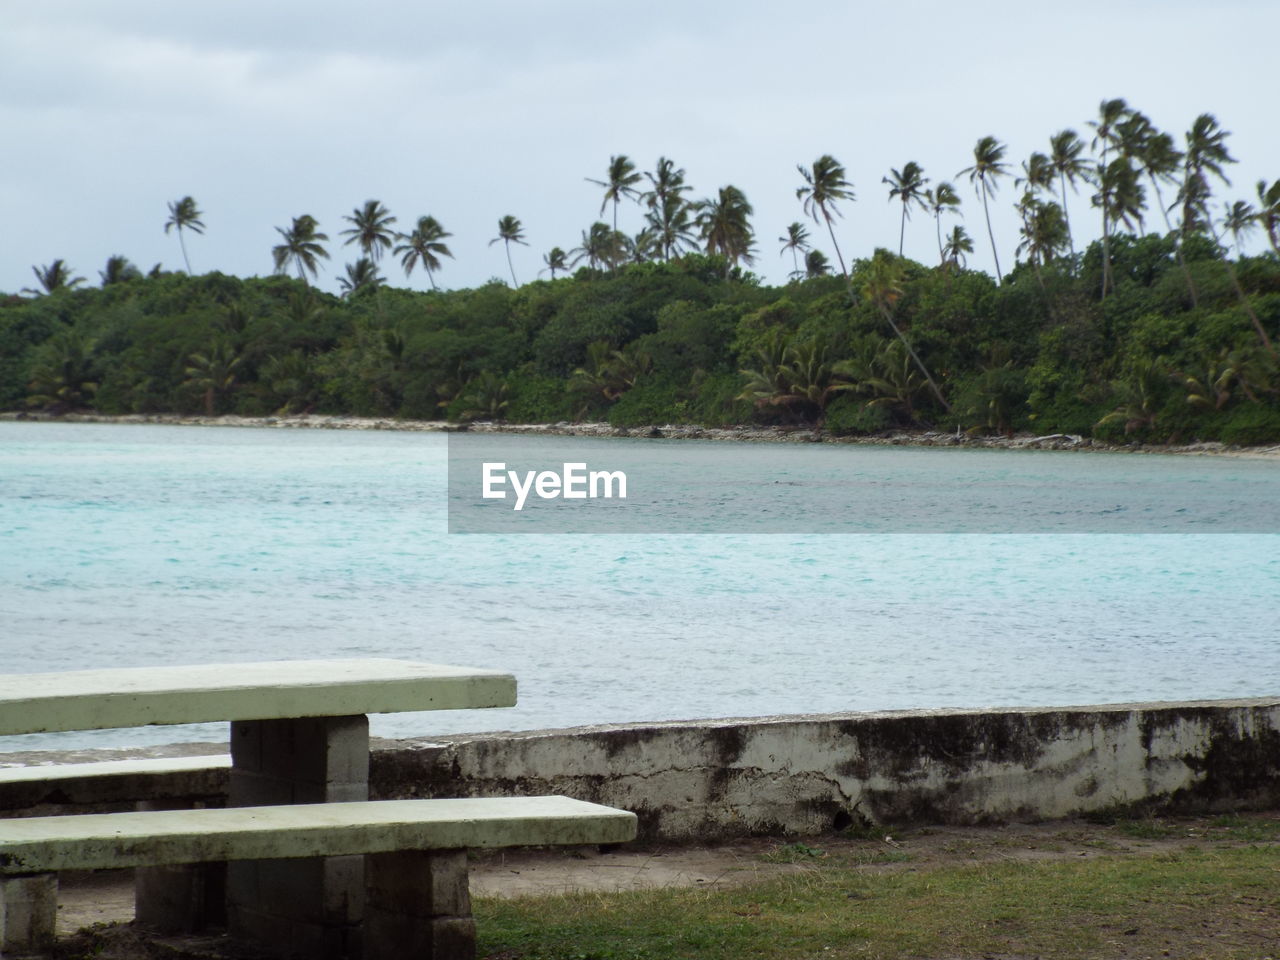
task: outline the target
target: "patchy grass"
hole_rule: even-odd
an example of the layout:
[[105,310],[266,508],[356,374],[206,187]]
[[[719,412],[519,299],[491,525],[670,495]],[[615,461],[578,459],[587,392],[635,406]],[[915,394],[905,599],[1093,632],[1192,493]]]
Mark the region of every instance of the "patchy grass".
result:
[[800,842],[793,842],[781,846],[762,855],[760,859],[767,863],[805,863],[815,860],[825,858],[827,855],[822,849],[810,846]]
[[1053,861],[1004,861],[879,872],[858,870],[831,857],[808,857],[813,869],[734,889],[671,889],[621,894],[589,893],[538,899],[476,901],[481,956],[504,960],[658,960],[694,957],[709,960],[828,958],[1041,958],[1156,957],[1254,960],[1277,957],[1280,922],[1280,847],[1272,845],[1206,849],[1199,847],[1153,856],[1102,855]]
[[1150,816],[1137,819],[1115,821],[1112,825],[1116,832],[1128,837],[1153,840],[1178,839],[1184,838],[1217,840],[1235,843],[1262,843],[1280,840],[1280,819],[1255,816],[1233,815],[1217,816],[1209,820],[1184,818],[1165,818]]

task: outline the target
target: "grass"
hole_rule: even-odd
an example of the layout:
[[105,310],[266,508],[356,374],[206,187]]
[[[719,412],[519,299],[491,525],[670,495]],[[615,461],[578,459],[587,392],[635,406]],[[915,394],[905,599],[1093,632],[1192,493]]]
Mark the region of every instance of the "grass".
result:
[[[1039,957],[1043,958],[1156,957],[1256,960],[1280,957],[1280,849],[1273,845],[1185,850],[1152,856],[1096,856],[1047,861],[916,867],[886,873],[861,871],[834,858],[789,851],[812,869],[737,889],[675,889],[619,894],[590,893],[522,900],[478,900],[475,905],[481,956],[504,960],[703,960],[835,958]],[[1223,831],[1259,829],[1242,822],[1220,826]]]
[[1213,818],[1206,822],[1202,820],[1187,821],[1154,817],[1118,821],[1112,824],[1118,833],[1132,838],[1157,840],[1179,838],[1192,838],[1213,839],[1237,843],[1262,843],[1280,840],[1280,820],[1226,815]]

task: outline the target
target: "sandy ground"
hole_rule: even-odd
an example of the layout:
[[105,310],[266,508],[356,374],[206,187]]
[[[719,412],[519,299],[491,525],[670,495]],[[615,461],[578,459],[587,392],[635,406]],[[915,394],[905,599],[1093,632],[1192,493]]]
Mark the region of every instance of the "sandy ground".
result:
[[[591,848],[496,852],[480,855],[472,863],[471,887],[474,897],[537,897],[579,891],[615,892],[648,888],[735,886],[812,869],[823,860],[833,857],[857,870],[875,872],[924,870],[939,866],[1011,860],[1019,861],[1118,856],[1149,856],[1179,850],[1239,844],[1208,819],[1184,818],[1161,822],[1160,837],[1140,840],[1114,827],[1071,821],[986,827],[931,827],[873,839],[828,836],[792,840],[761,838],[707,847],[626,845],[606,850]],[[63,875],[60,892],[59,933],[66,955],[74,956],[83,942],[72,935],[89,924],[128,923],[133,913],[133,884],[128,870]],[[169,938],[163,941],[166,957],[237,957],[247,955],[220,938]],[[123,927],[93,945],[103,959],[149,956],[134,929]],[[1280,823],[1280,812],[1252,816]]]
[[892,432],[860,437],[834,437],[811,428],[761,427],[746,426],[717,428],[667,424],[633,428],[619,428],[603,423],[512,424],[481,422],[461,426],[445,422],[320,415],[302,415],[275,417],[203,416],[173,414],[142,414],[115,416],[96,414],[69,414],[57,417],[45,414],[0,412],[0,420],[187,425],[274,428],[377,430],[429,432],[459,431],[603,437],[620,436],[748,442],[822,442],[854,444],[931,446],[1006,449],[1046,449],[1101,452],[1125,452],[1194,455],[1220,455],[1258,459],[1280,459],[1280,445],[1236,447],[1216,442],[1198,442],[1179,445],[1113,444],[1066,434],[1001,436],[971,436],[921,430]]

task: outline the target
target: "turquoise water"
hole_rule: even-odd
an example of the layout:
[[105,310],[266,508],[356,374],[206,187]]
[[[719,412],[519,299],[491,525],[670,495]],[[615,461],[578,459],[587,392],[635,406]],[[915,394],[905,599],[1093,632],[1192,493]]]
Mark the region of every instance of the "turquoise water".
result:
[[[511,670],[521,685],[517,709],[374,717],[374,733],[392,736],[664,719],[943,706],[1046,705],[1280,694],[1280,536],[1273,534],[976,534],[466,535],[446,533],[446,438],[441,434],[106,425],[0,423],[0,652],[7,673],[121,665],[349,656],[405,657]],[[1210,488],[1280,480],[1280,463],[1146,456],[927,451],[966,472],[1035,480],[1046,456],[1076,472],[1102,463],[1132,488],[1156,485],[1173,469]],[[220,727],[116,731],[0,740],[0,752],[49,745],[116,745],[224,738]],[[810,447],[732,445],[745,476],[775,470],[780,457],[800,466]],[[698,468],[698,445],[670,442],[647,447],[676,484]],[[823,447],[821,455],[864,465],[867,447]],[[877,458],[902,461],[922,451],[875,449]]]

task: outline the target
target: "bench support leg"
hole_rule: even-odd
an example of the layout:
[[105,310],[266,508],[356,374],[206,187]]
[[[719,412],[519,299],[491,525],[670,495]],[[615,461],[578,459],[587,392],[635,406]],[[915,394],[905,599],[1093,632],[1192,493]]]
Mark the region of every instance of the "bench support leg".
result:
[[476,947],[469,892],[467,855],[465,850],[409,851],[370,855],[366,857],[366,878],[367,890],[364,939],[364,960],[474,960]]
[[[135,919],[167,934],[194,933],[226,925],[226,863],[208,863],[139,867],[135,869]],[[190,809],[192,804],[177,801],[139,801],[137,810]]]
[[148,867],[140,867],[135,870],[135,919],[167,934],[194,933],[226,924],[226,864],[222,863],[197,864]]
[[0,877],[0,957],[27,955],[44,951],[52,947],[55,936],[57,904],[57,874],[32,875]]
[[[363,857],[236,862],[227,865],[227,920],[230,934],[252,940],[281,956],[304,956],[311,960],[332,960],[359,955],[360,926],[364,900]],[[232,766],[228,800],[230,806],[301,804],[368,800],[368,721],[366,716],[239,722],[231,723]]]

